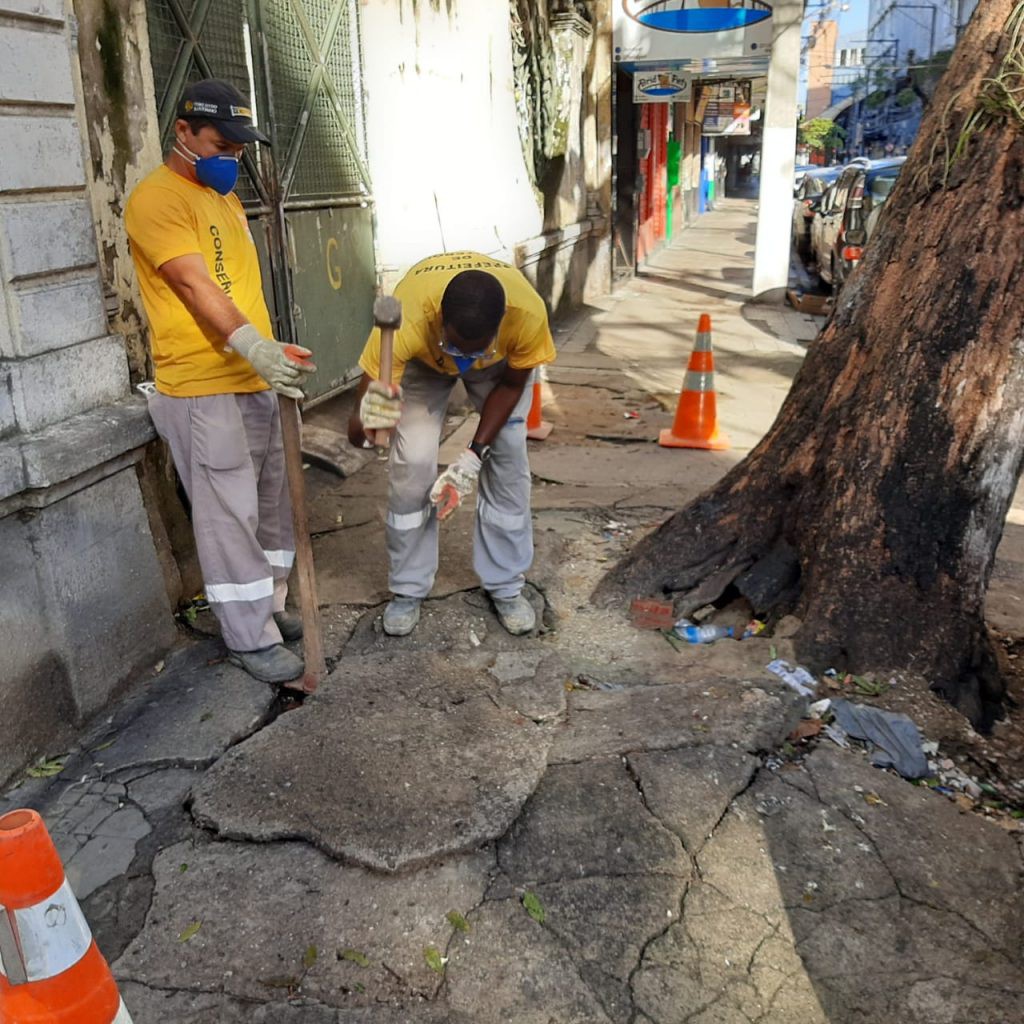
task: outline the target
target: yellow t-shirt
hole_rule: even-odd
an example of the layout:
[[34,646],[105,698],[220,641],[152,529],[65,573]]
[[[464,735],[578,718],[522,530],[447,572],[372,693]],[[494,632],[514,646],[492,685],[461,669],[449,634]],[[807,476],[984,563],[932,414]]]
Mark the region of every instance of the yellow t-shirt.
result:
[[135,187],[126,206],[125,219],[133,258],[149,323],[157,391],[177,398],[226,393],[245,393],[265,390],[268,386],[244,358],[226,349],[223,340],[199,323],[157,271],[164,263],[187,254],[201,254],[211,276],[230,297],[245,317],[267,337],[272,336],[271,322],[263,294],[258,256],[241,203],[235,195],[222,196],[213,189],[191,182],[162,164]]
[[[495,341],[484,356],[473,363],[473,368],[482,368],[506,358],[512,369],[529,369],[554,360],[556,355],[544,302],[518,269],[484,255],[471,252],[456,252],[429,257],[412,267],[394,289],[394,295],[402,304],[402,324],[394,336],[392,383],[399,383],[407,361],[418,359],[436,372],[452,375],[459,373],[455,360],[441,351],[441,299],[450,280],[464,270],[483,270],[497,278],[506,293],[506,310]],[[358,363],[371,378],[378,379],[380,371],[380,330],[374,327]]]

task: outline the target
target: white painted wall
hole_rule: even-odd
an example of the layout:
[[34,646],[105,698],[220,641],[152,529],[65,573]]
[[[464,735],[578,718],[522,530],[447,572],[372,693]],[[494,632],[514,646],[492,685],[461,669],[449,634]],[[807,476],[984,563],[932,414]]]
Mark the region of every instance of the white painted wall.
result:
[[457,0],[434,5],[424,0],[374,0],[362,6],[368,152],[377,208],[378,253],[386,273],[393,274],[425,256],[447,250],[472,249],[510,260],[516,243],[540,234],[543,213],[527,172],[519,140],[514,95],[508,0]]

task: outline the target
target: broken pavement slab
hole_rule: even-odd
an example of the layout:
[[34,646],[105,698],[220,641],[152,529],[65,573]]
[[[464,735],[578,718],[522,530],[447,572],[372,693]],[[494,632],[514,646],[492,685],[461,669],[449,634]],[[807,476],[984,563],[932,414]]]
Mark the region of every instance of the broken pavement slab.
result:
[[[266,841],[301,837],[337,857],[388,872],[477,846],[506,832],[545,771],[553,727],[536,723],[503,703],[502,689],[487,669],[494,655],[483,654],[454,661],[440,654],[418,654],[345,659],[316,695],[251,738],[235,747],[204,776],[194,790],[193,812],[198,822],[227,838]],[[561,673],[553,668],[547,682],[553,692],[561,685]]]
[[760,764],[756,758],[740,749],[708,745],[665,751],[631,754],[628,760],[648,807],[664,826],[679,836],[686,850],[693,855],[699,851],[734,799],[749,783]]
[[792,692],[772,687],[772,692],[753,683],[738,681],[725,688],[688,680],[660,686],[639,686],[614,692],[571,692],[568,701],[568,721],[559,728],[549,756],[553,764],[579,761],[590,758],[649,750],[661,750],[707,743],[734,745],[753,752],[772,748],[787,736],[802,714],[803,704]]
[[116,977],[155,989],[211,995],[263,1003],[297,994],[329,1007],[350,1008],[413,1003],[434,996],[442,980],[427,964],[423,950],[430,946],[444,951],[455,930],[445,916],[453,909],[467,916],[481,900],[493,866],[493,856],[477,853],[460,856],[402,876],[384,875],[341,865],[303,843],[281,843],[268,847],[229,843],[183,843],[161,852],[153,863],[157,889],[144,928],[113,966]]
[[517,899],[488,902],[470,916],[471,932],[456,936],[449,950],[446,990],[453,1024],[560,1024],[612,1024],[593,992],[584,981],[557,937],[529,916]]

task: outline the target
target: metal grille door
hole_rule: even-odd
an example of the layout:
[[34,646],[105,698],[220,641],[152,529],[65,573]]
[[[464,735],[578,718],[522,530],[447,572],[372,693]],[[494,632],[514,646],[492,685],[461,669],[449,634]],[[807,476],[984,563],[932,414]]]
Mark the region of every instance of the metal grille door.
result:
[[177,103],[186,84],[207,77],[227,78],[252,97],[256,119],[274,146],[248,148],[237,190],[251,219],[278,338],[313,348],[319,370],[310,381],[309,398],[326,397],[356,373],[356,360],[369,331],[376,280],[370,183],[365,157],[358,0],[147,0],[151,55],[163,140],[169,146]]

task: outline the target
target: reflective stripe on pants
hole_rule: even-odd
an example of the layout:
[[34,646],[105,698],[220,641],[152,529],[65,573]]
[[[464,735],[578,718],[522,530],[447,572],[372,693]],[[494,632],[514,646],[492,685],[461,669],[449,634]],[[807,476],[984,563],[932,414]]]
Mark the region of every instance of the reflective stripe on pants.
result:
[[[403,414],[394,435],[389,468],[389,501],[385,532],[390,562],[389,586],[393,593],[422,598],[431,592],[438,566],[438,522],[428,494],[438,474],[438,453],[446,409],[456,377],[437,373],[414,360],[406,365],[403,377]],[[529,385],[493,444],[478,481],[477,510],[474,532],[473,566],[484,588],[497,597],[513,597],[520,592],[533,556],[532,520],[530,513],[530,475],[526,443],[526,418],[533,397]],[[470,398],[478,412],[507,368],[504,362],[466,373],[462,379]]]
[[249,394],[226,394],[178,399],[157,393],[149,398],[149,410],[159,435],[169,443],[174,462],[192,506],[192,522],[207,598],[219,621],[224,641],[231,650],[249,651],[281,643],[281,635],[271,613],[284,608],[287,580],[294,557],[294,542],[277,395],[270,390]]

